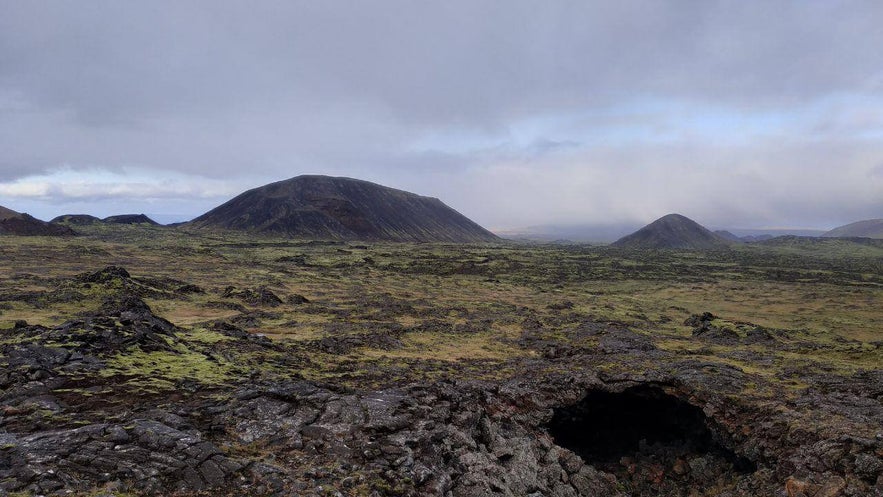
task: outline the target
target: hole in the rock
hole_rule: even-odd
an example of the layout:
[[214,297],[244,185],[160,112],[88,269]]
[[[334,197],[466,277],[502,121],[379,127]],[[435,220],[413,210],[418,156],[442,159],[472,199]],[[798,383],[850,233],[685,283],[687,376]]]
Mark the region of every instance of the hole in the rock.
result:
[[619,393],[592,391],[578,404],[556,409],[547,429],[557,444],[578,454],[585,462],[603,470],[626,476],[633,484],[633,488],[642,486],[645,477],[658,488],[662,480],[670,480],[679,485],[719,479],[755,471],[757,466],[753,462],[736,454],[719,443],[709,427],[710,422],[700,408],[652,386],[638,386]]

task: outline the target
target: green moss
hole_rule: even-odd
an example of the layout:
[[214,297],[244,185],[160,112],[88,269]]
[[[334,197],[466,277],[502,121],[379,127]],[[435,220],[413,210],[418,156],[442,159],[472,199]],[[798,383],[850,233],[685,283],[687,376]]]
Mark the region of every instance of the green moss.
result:
[[187,331],[182,335],[185,340],[208,344],[213,344],[232,340],[232,338],[219,332],[200,327],[196,327]]
[[216,385],[227,383],[234,378],[235,367],[223,358],[210,359],[206,354],[181,346],[174,352],[160,351],[144,352],[139,348],[115,355],[107,360],[106,367],[99,373],[106,377],[122,376],[129,377],[128,384],[142,387],[150,391],[172,390],[182,381],[196,381],[203,384]]
[[[752,245],[721,252],[627,251],[581,245],[541,245],[349,244],[325,245],[234,232],[218,233],[156,227],[98,226],[84,228],[77,240],[9,239],[0,252],[10,263],[0,270],[0,292],[74,290],[85,296],[79,301],[46,303],[44,308],[21,301],[8,301],[0,326],[9,329],[16,318],[48,326],[96,309],[106,297],[120,290],[119,281],[85,287],[69,277],[110,264],[123,265],[134,275],[176,279],[205,288],[205,294],[151,296],[149,303],[156,313],[185,328],[171,352],[145,353],[139,350],[109,358],[106,376],[118,376],[146,391],[168,391],[189,380],[213,385],[229,382],[245,370],[273,377],[291,377],[301,372],[308,377],[361,388],[378,383],[440,377],[486,378],[517,374],[517,362],[537,354],[520,337],[557,342],[591,350],[598,338],[581,336],[577,330],[586,321],[617,322],[651,338],[657,346],[683,356],[730,364],[743,370],[760,389],[769,384],[794,387],[776,375],[792,362],[804,360],[839,374],[875,367],[883,358],[873,343],[879,339],[883,293],[883,245],[785,240],[778,246]],[[253,331],[281,341],[282,351],[245,346],[237,340],[207,329],[205,322],[236,317],[238,311],[208,307],[228,284],[241,288],[269,285],[282,298],[294,293],[305,295],[312,303],[266,308],[245,304],[259,315]],[[713,324],[745,336],[754,324],[779,331],[775,338],[801,353],[780,353],[774,348],[737,344],[716,349],[691,336],[691,329],[681,325],[688,316],[707,311],[722,317]],[[362,346],[342,356],[317,352],[308,342],[346,334],[385,333],[397,326],[396,336],[405,346],[391,351]],[[11,333],[0,333],[0,342],[8,344],[22,339]],[[310,266],[278,259],[301,255]],[[763,361],[731,359],[747,352]],[[566,301],[574,302],[573,309],[548,307]],[[599,359],[591,368],[618,368]],[[468,324],[472,331],[451,332],[453,326]],[[212,360],[202,352],[211,350],[225,357]],[[29,273],[35,277],[19,278],[16,273]]]

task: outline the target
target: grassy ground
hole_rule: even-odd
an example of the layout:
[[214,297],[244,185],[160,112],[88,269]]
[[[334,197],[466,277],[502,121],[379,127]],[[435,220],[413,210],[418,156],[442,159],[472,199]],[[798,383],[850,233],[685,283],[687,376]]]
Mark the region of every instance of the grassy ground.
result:
[[[145,298],[155,313],[186,329],[184,348],[226,339],[209,327],[212,321],[225,320],[279,342],[303,346],[304,363],[296,372],[257,358],[252,366],[360,388],[417,377],[451,376],[480,377],[511,374],[514,362],[538,353],[519,342],[531,322],[539,322],[546,338],[564,343],[579,342],[573,330],[585,321],[620,323],[651,338],[657,347],[710,361],[729,364],[797,389],[782,371],[789,365],[805,364],[844,374],[883,365],[883,245],[839,241],[786,240],[770,246],[746,245],[719,252],[625,252],[606,247],[508,244],[487,246],[327,243],[257,238],[242,234],[192,232],[145,226],[95,226],[72,238],[2,237],[0,245],[0,328],[11,328],[17,319],[50,327],[97,308],[113,287],[72,283],[71,277],[112,265],[123,266],[150,291]],[[111,365],[111,372],[140,371],[149,377],[166,378],[157,388],[174,387],[174,379],[193,374],[218,383],[232,375],[248,373],[248,368],[222,359],[210,364],[183,351],[179,354],[128,356]],[[684,319],[708,311],[719,317],[715,325],[743,334],[755,325],[775,331],[784,344],[816,344],[820,347],[768,348],[761,344],[713,344],[696,339]],[[249,301],[236,292],[265,287],[283,301],[277,305]],[[163,288],[194,284],[202,291],[172,298]]]

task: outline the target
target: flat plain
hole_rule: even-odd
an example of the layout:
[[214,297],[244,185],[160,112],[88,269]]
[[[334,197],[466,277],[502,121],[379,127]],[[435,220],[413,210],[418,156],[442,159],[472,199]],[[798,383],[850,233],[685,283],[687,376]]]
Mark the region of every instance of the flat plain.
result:
[[[596,495],[753,495],[783,491],[790,495],[865,495],[882,489],[883,241],[785,238],[709,251],[638,251],[586,245],[505,243],[480,245],[317,242],[162,227],[97,225],[81,228],[79,237],[0,237],[0,443],[0,493],[204,493],[220,487],[230,494],[319,495]],[[622,396],[605,404],[630,403],[673,417],[660,427],[651,419],[591,411],[593,394]],[[578,435],[591,430],[622,434],[612,441]],[[629,443],[629,430],[645,434]],[[633,426],[616,426],[620,415]]]

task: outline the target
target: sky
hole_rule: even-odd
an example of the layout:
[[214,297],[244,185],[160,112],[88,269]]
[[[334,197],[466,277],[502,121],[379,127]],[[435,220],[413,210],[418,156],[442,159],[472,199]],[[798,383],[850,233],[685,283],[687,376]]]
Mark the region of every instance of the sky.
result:
[[38,1],[0,0],[0,205],[45,219],[67,213],[106,215],[145,212],[163,222],[189,220],[249,188],[302,174],[347,175],[437,198],[488,228],[505,231],[540,225],[605,225],[646,222],[675,211],[709,226],[827,228],[883,214],[883,2],[826,0],[530,1],[451,0],[442,2],[388,1]]

